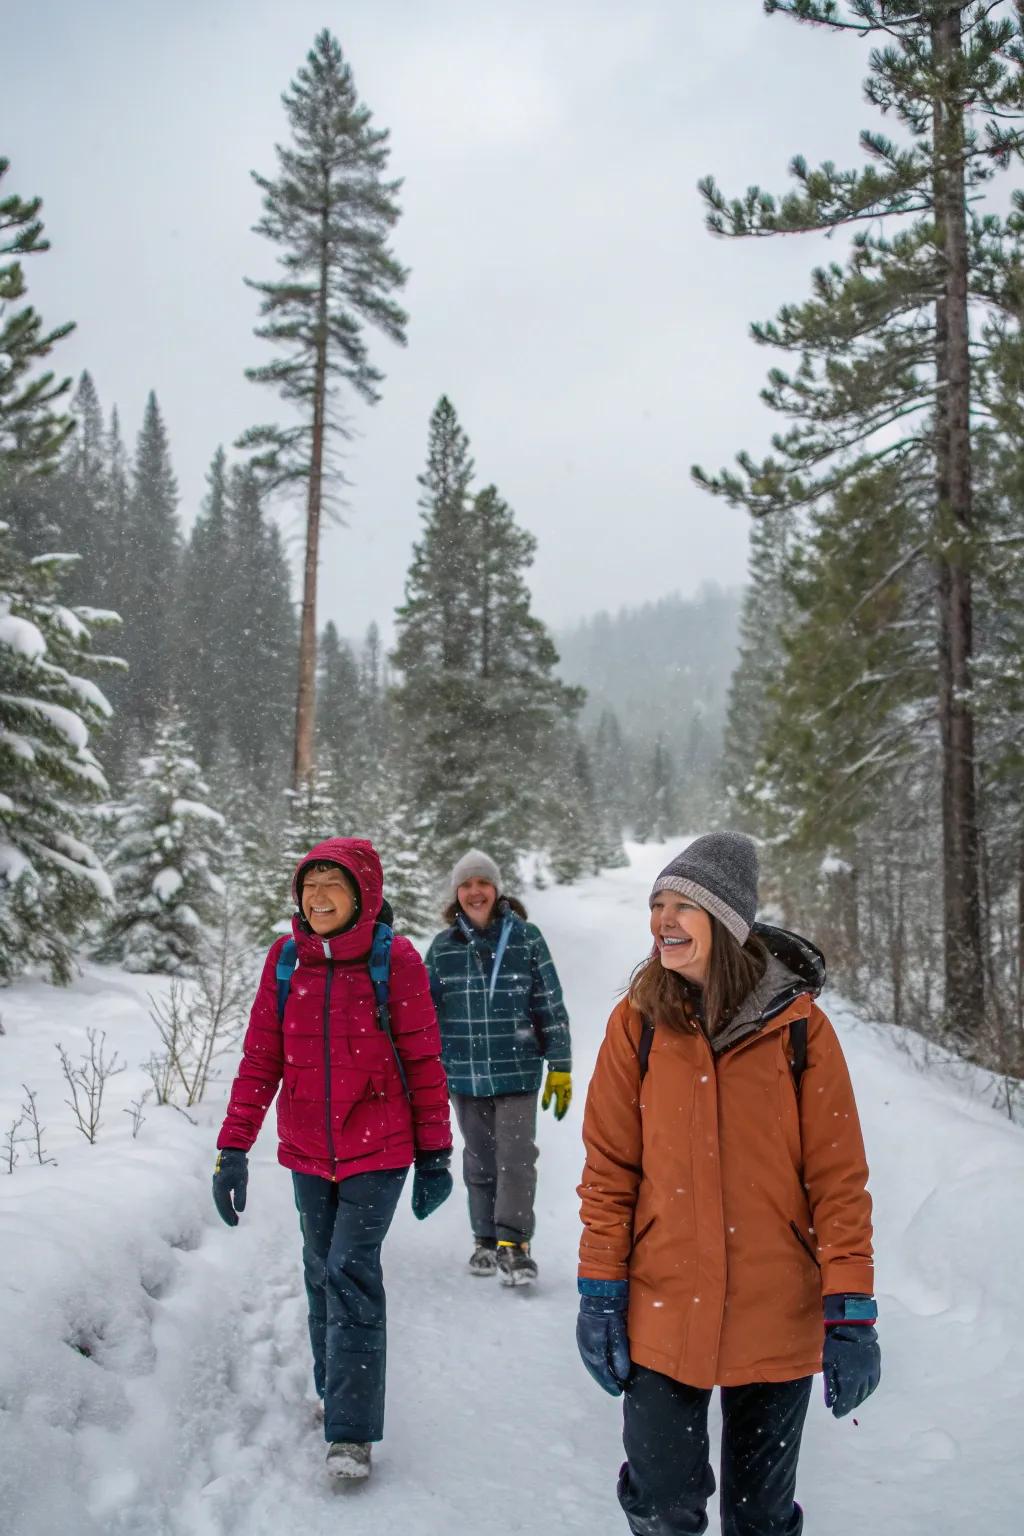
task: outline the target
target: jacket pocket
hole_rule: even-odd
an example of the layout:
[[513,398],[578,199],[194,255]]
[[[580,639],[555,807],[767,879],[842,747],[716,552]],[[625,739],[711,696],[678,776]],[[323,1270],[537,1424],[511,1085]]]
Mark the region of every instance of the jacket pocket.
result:
[[790,1221],[789,1225],[791,1231],[796,1239],[807,1255],[820,1271],[821,1266],[820,1262],[799,1227],[795,1221]]
[[632,1238],[631,1246],[634,1251],[651,1230],[657,1218],[654,1214],[646,1218],[643,1222],[635,1227]]

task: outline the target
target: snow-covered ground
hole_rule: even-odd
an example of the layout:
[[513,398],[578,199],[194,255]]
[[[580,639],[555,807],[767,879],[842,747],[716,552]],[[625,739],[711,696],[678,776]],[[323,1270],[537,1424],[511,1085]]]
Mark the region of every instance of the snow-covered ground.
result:
[[[632,848],[633,866],[571,888],[534,893],[529,906],[547,934],[566,986],[577,1049],[577,1103],[561,1126],[543,1117],[537,1252],[542,1282],[535,1292],[509,1292],[463,1273],[469,1240],[461,1192],[422,1226],[405,1204],[384,1252],[390,1303],[389,1422],[370,1485],[337,1493],[322,1479],[323,1438],[313,1422],[297,1225],[288,1176],[276,1163],[272,1114],[252,1157],[248,1211],[234,1232],[219,1223],[209,1196],[212,1149],[226,1088],[214,1089],[195,1126],[174,1111],[149,1108],[136,1140],[124,1109],[146,1084],[139,1067],[155,1043],[145,995],[160,983],[93,966],[68,992],[26,982],[0,994],[0,1136],[18,1112],[24,1082],[36,1090],[53,1166],[33,1167],[26,1146],[12,1177],[0,1176],[0,1524],[4,1536],[329,1536],[446,1535],[458,1531],[621,1533],[625,1528],[614,1497],[621,1408],[589,1382],[574,1349],[579,1131],[584,1089],[608,1012],[646,942],[646,893],[666,850]],[[873,1028],[858,1024],[831,999],[855,1077],[873,1173],[884,1372],[881,1390],[853,1419],[834,1422],[815,1392],[798,1487],[810,1531],[835,1536],[1011,1536],[1022,1528],[1024,1135],[961,1090],[919,1072]],[[97,1144],[88,1147],[65,1110],[55,1042],[77,1056],[89,1025],[102,1027],[131,1068],[112,1081]]]

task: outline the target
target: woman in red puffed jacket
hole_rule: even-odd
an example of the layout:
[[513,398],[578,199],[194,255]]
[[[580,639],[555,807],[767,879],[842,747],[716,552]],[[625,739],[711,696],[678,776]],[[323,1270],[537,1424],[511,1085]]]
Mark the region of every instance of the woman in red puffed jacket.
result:
[[[379,1256],[411,1164],[415,1164],[413,1210],[422,1219],[451,1193],[448,1091],[440,1056],[440,1038],[424,964],[408,939],[391,933],[380,860],[370,841],[334,837],[314,847],[295,869],[293,939],[277,939],[267,955],[221,1133],[213,1189],[218,1212],[233,1227],[245,1206],[248,1154],[278,1088],[278,1159],[292,1174],[300,1220],[316,1392],[323,1402],[328,1472],[341,1480],[369,1475],[371,1444],[382,1439],[385,1389],[386,1304]],[[386,979],[375,991],[370,957]]]

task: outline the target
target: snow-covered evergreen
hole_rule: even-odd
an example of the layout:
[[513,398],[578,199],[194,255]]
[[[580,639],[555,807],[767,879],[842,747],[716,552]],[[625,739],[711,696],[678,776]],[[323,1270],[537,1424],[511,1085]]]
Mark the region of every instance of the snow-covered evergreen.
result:
[[284,830],[284,848],[286,863],[286,873],[289,879],[298,861],[317,843],[338,835],[341,823],[339,778],[331,764],[325,764],[316,769],[311,778],[297,790],[288,790],[285,795],[287,811]]
[[430,419],[427,471],[421,476],[423,528],[407,578],[405,603],[397,612],[398,641],[392,659],[402,677],[394,695],[406,758],[415,776],[414,803],[431,821],[431,850],[439,872],[473,844],[486,847],[509,873],[544,823],[547,781],[555,763],[563,727],[582,705],[582,691],[568,687],[555,675],[558,654],[544,624],[533,614],[526,573],[533,560],[537,540],[517,524],[513,512],[492,485],[470,496],[473,469],[468,440],[449,401],[442,397]]
[[73,557],[56,554],[27,559],[17,553],[6,524],[0,523],[0,978],[10,980],[32,962],[44,964],[53,980],[67,983],[72,973],[74,945],[111,895],[110,883],[90,842],[83,811],[108,791],[106,782],[89,740],[110,714],[110,705],[95,683],[81,674],[96,660],[90,656],[92,629],[115,617],[87,609],[63,607],[58,598],[59,577]]
[[224,817],[209,804],[209,792],[185,732],[178,707],[170,705],[159,720],[152,751],[140,758],[136,779],[124,799],[112,808],[110,868],[117,905],[97,953],[100,959],[120,962],[127,970],[141,972],[187,973],[195,964],[204,930],[217,920],[225,892],[220,870]]
[[429,816],[416,808],[410,789],[399,772],[393,756],[382,760],[377,771],[368,777],[359,801],[358,824],[343,830],[372,839],[382,861],[385,896],[392,906],[397,930],[420,936],[431,934],[439,926],[440,888],[435,873]]

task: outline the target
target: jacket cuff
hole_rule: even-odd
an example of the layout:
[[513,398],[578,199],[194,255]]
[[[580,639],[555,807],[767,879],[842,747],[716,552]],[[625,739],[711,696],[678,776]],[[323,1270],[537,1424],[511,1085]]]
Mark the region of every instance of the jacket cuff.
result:
[[578,1290],[580,1295],[594,1297],[616,1299],[625,1299],[628,1295],[628,1280],[600,1280],[578,1277]]
[[877,1321],[877,1306],[873,1296],[859,1294],[844,1293],[826,1295],[823,1300],[824,1310],[824,1320],[826,1327],[841,1324],[851,1324],[874,1325]]
[[236,1132],[232,1133],[222,1130],[216,1141],[216,1151],[237,1151],[246,1155],[251,1148],[251,1143],[245,1146],[244,1139]]
[[572,1064],[571,1057],[553,1058],[547,1057],[547,1066],[549,1071],[571,1074],[572,1070]]

